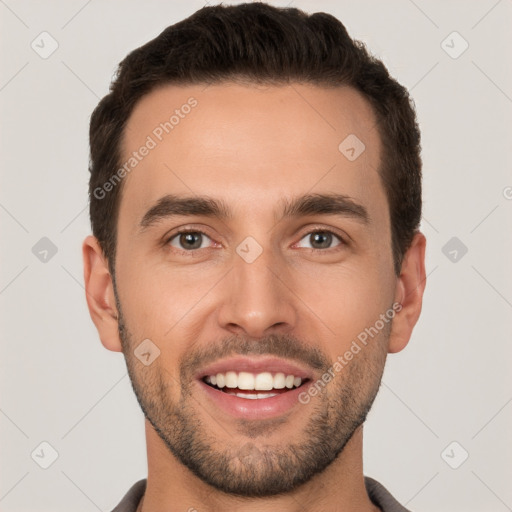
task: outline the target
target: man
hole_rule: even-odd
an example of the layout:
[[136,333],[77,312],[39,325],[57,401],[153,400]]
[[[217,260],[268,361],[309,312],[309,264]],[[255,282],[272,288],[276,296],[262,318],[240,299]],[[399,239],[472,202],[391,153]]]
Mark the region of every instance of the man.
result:
[[331,15],[253,4],[205,7],[126,56],[108,93],[91,117],[90,211],[93,233],[83,243],[84,273],[89,311],[105,348],[124,353],[133,388],[145,416],[149,477],[136,483],[114,511],[387,511],[406,511],[380,483],[362,474],[362,427],[378,390],[387,354],[404,349],[420,314],[425,281],[425,238],[418,230],[421,213],[421,168],[419,131],[407,92]]

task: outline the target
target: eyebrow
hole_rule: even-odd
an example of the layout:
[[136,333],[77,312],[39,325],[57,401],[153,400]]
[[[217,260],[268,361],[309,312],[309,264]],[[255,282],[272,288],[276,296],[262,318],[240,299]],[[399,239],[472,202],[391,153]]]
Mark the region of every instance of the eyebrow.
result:
[[[169,194],[160,198],[144,215],[140,222],[140,233],[163,220],[177,216],[203,216],[225,220],[233,218],[233,213],[224,201],[206,196],[180,196]],[[365,225],[369,224],[370,220],[367,209],[346,195],[333,193],[331,194],[307,194],[291,199],[285,198],[282,202],[282,208],[281,219],[285,218],[312,215],[335,215],[347,218],[351,218]]]

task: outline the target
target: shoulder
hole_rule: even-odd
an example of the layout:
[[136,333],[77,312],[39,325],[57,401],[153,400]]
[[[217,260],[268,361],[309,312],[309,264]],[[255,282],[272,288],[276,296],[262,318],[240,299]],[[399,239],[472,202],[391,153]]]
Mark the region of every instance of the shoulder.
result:
[[372,478],[365,476],[364,479],[367,492],[372,502],[380,508],[384,512],[411,512],[400,504],[382,484]]
[[147,479],[142,479],[133,484],[132,486],[125,495],[120,502],[111,512],[135,512],[144,493],[146,488]]

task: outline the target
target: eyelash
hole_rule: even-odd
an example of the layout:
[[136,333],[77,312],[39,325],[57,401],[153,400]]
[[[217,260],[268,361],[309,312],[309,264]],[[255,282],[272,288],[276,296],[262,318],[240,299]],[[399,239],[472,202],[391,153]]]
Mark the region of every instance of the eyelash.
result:
[[[330,234],[337,238],[340,243],[333,247],[325,249],[303,248],[315,253],[325,253],[330,254],[335,251],[340,250],[342,247],[347,245],[345,238],[332,230],[324,228],[317,228],[303,234],[299,241],[308,236],[318,233],[325,233]],[[211,239],[206,232],[196,229],[183,229],[173,234],[167,238],[164,244],[165,246],[169,246],[170,242],[175,238],[183,234],[191,233],[196,234],[201,234]],[[173,247],[172,250],[179,252],[177,253],[185,254],[188,256],[196,256],[201,249],[184,250]]]

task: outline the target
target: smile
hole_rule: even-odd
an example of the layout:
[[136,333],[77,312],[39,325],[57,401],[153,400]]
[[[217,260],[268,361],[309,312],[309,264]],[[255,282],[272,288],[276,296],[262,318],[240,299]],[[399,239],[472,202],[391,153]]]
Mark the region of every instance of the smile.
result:
[[[204,378],[205,383],[228,394],[247,399],[264,399],[272,397],[292,389],[302,386],[302,378],[280,372],[273,374],[270,372],[263,372],[256,374],[248,372],[241,372],[229,371],[224,373],[218,373],[214,375],[209,375]],[[260,391],[270,391],[265,394]]]
[[197,376],[201,389],[205,392],[209,402],[213,402],[218,415],[219,410],[234,416],[246,419],[261,419],[281,415],[300,403],[298,401],[298,396],[312,380],[310,373],[292,362],[271,358],[256,359],[237,358],[219,362],[206,368]]

